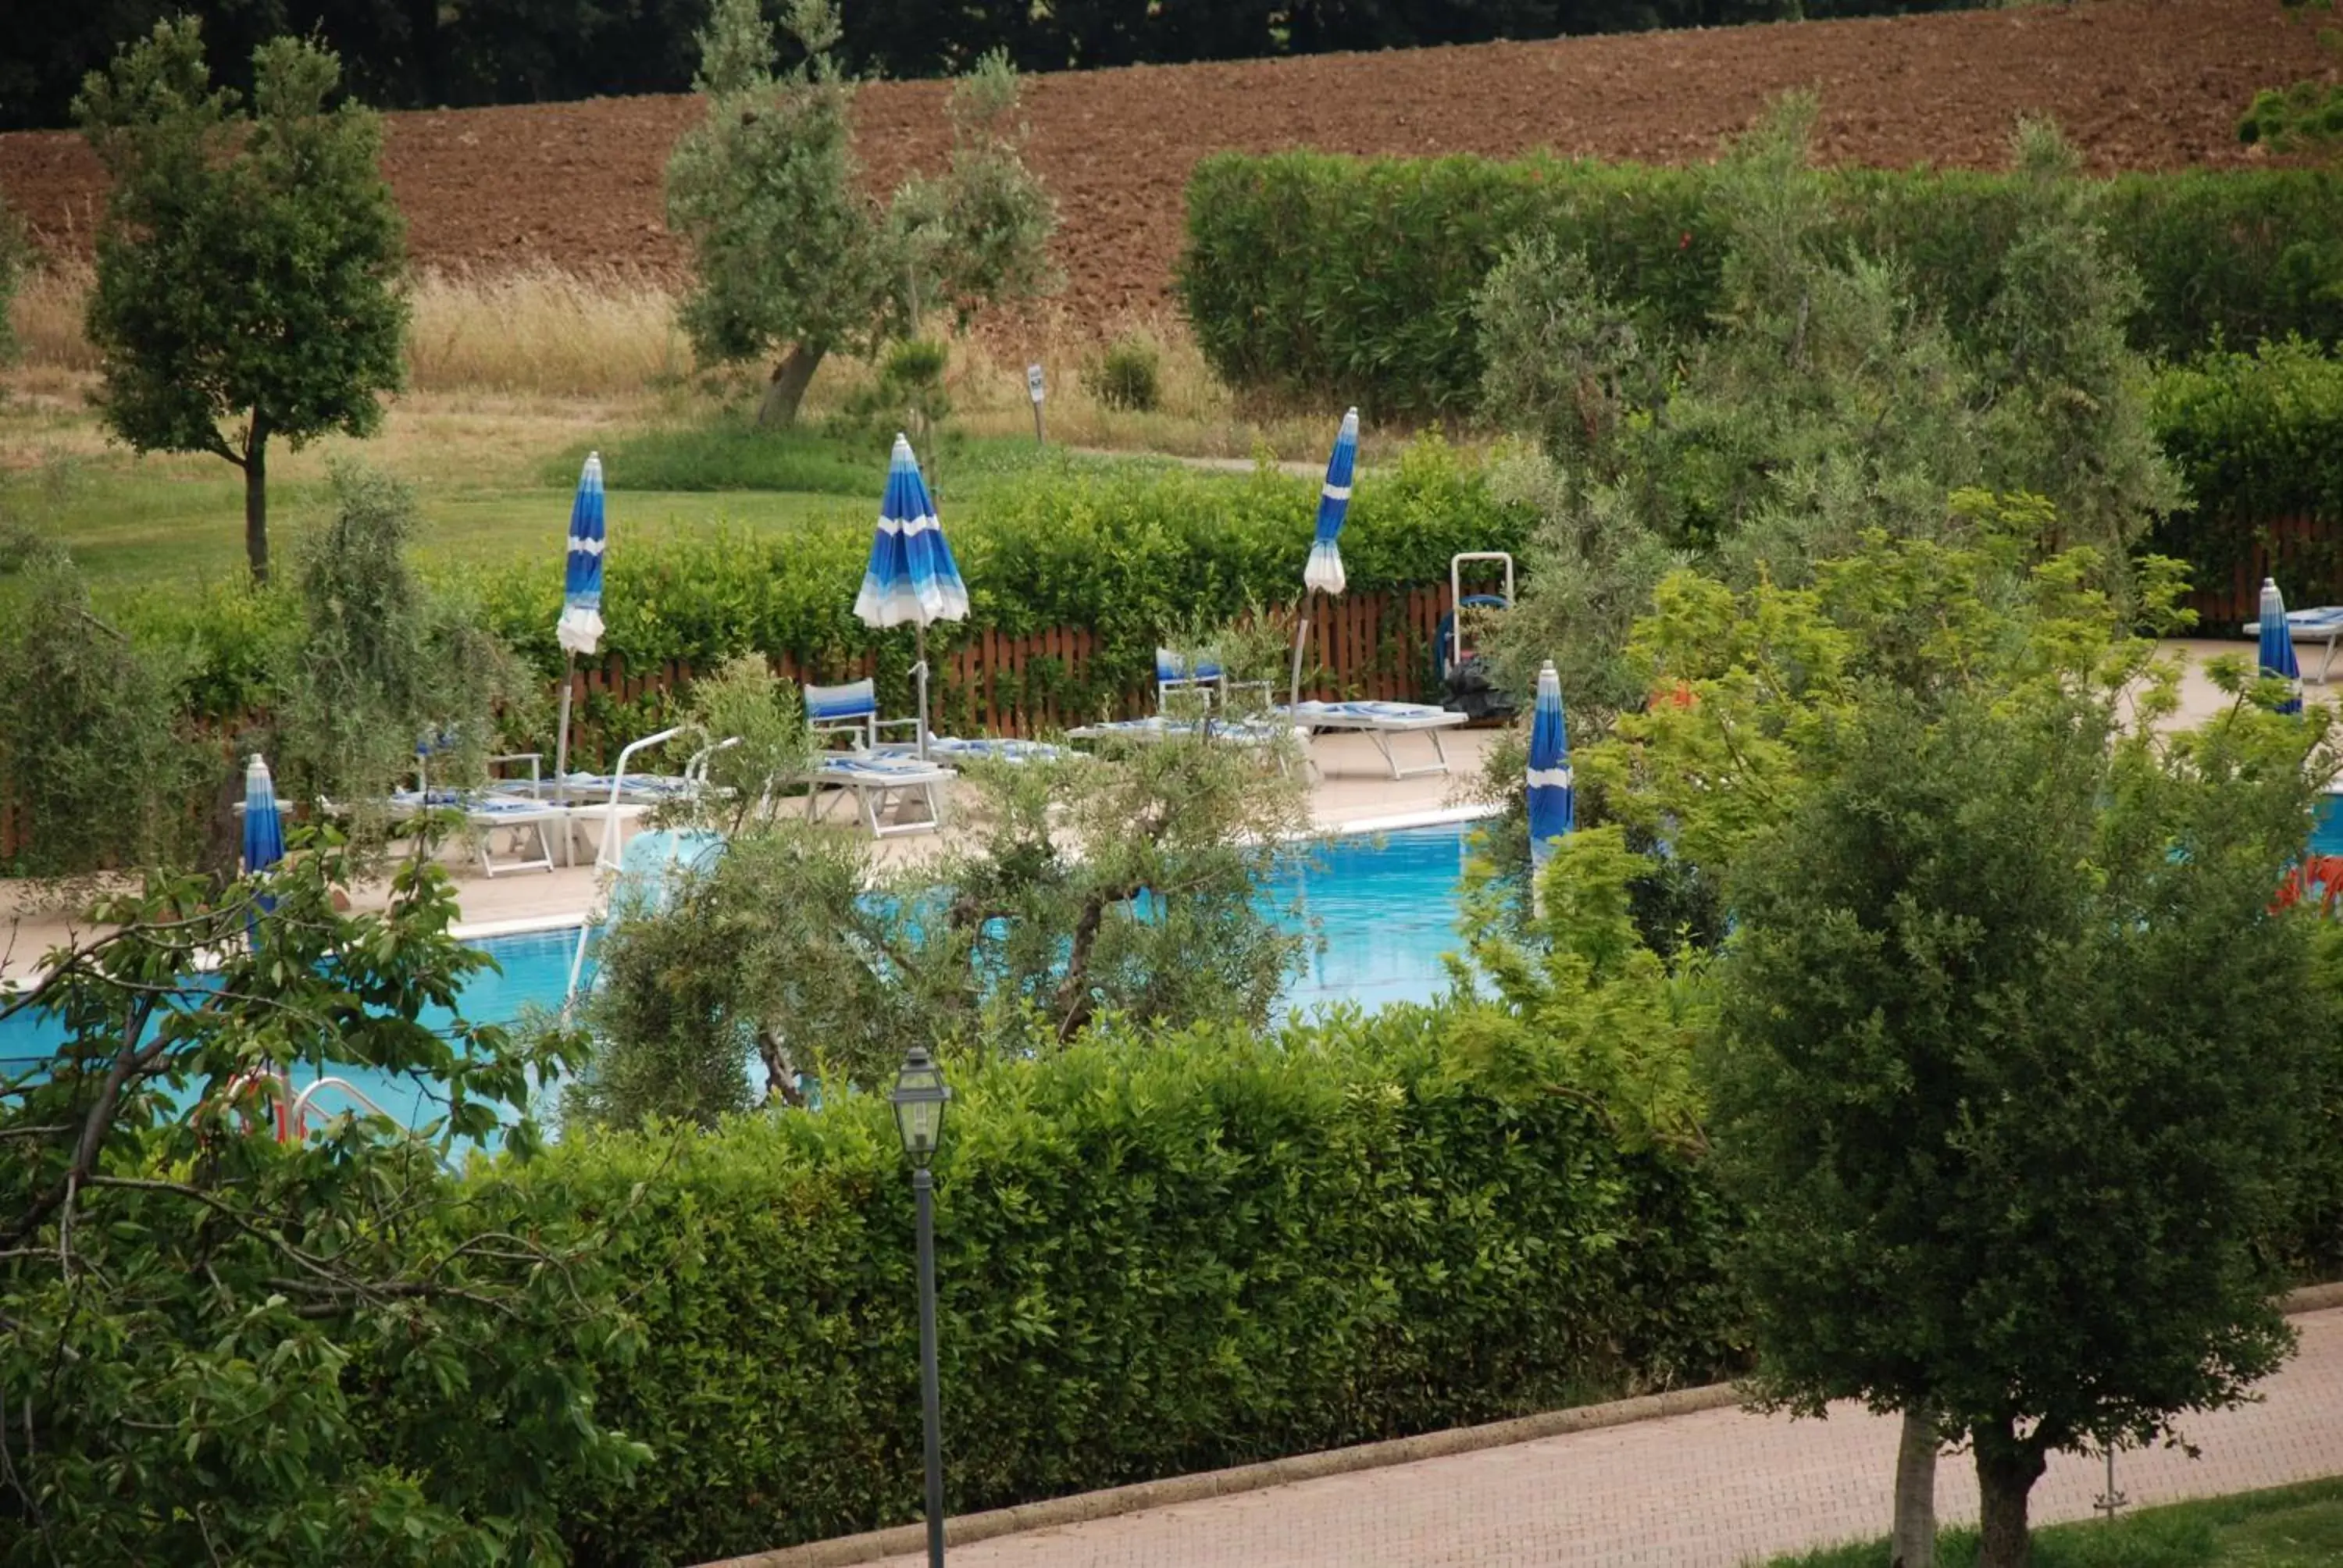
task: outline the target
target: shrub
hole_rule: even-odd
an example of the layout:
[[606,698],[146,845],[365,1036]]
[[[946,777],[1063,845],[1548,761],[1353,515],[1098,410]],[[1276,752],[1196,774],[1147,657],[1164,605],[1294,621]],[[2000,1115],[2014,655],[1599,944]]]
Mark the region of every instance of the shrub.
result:
[[[1515,1091],[1446,1048],[1447,1014],[1401,1008],[1254,1037],[1241,1030],[1101,1038],[1050,1059],[960,1070],[938,1180],[947,1497],[954,1513],[1528,1412],[1631,1389],[1705,1380],[1730,1365],[1733,1311],[1714,1267],[1728,1221],[1695,1167],[1665,1153],[1625,1154],[1579,1096]],[[568,1488],[570,1543],[580,1563],[696,1561],[905,1521],[917,1513],[920,1471],[910,1191],[884,1099],[853,1094],[821,1111],[733,1121],[718,1135],[578,1133],[509,1176],[531,1213],[623,1213],[602,1261],[640,1284],[641,1354],[601,1368],[596,1417],[650,1444],[657,1456],[632,1489]]]
[[1133,412],[1153,412],[1161,403],[1161,348],[1151,337],[1130,333],[1112,341],[1084,374],[1084,383],[1097,398],[1110,408]]
[[[1290,152],[1264,156],[1222,155],[1200,162],[1188,186],[1188,240],[1178,284],[1205,357],[1230,385],[1338,405],[1355,401],[1383,416],[1458,412],[1473,406],[1481,375],[1472,297],[1506,247],[1524,235],[1553,235],[1566,252],[1584,252],[1594,279],[1650,333],[1704,331],[1719,305],[1725,217],[1708,198],[1714,171],[1555,160],[1364,159]],[[2102,218],[2110,249],[2138,269],[2147,305],[2131,326],[2134,347],[2165,356],[2296,331],[2318,342],[2343,341],[2343,171],[2295,169],[2121,176],[2104,188]],[[2008,175],[1922,170],[1835,171],[1825,176],[1831,201],[1858,245],[1908,271],[1910,286],[1966,342],[1994,297],[2001,259],[2021,218],[2025,193]]]
[[[2157,434],[2193,501],[2193,509],[2167,518],[2147,540],[2147,548],[2189,562],[2193,580],[2202,588],[2228,584],[2258,542],[2270,543],[2274,522],[2304,516],[2343,528],[2343,361],[2297,340],[2265,346],[2255,353],[2214,354],[2157,377],[2150,412]],[[2287,558],[2293,575],[2284,585],[2296,604],[2329,603],[2343,596],[2343,540],[2315,538]]]

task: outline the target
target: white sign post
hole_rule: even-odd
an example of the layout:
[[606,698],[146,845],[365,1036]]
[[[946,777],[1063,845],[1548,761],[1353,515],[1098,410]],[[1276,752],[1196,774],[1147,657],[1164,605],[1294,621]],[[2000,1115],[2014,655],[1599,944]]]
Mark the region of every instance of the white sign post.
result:
[[1033,363],[1027,366],[1026,377],[1029,396],[1033,408],[1037,445],[1045,445],[1042,407],[1045,393],[1043,369],[1041,364]]

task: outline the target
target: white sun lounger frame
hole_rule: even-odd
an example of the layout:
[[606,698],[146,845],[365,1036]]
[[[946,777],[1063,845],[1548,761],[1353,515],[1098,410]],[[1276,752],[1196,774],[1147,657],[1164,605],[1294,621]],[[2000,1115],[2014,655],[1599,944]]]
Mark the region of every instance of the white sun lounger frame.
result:
[[[1350,705],[1308,702],[1282,711],[1300,729],[1312,733],[1322,730],[1363,731],[1381,754],[1393,781],[1415,777],[1443,776],[1452,771],[1441,731],[1463,725],[1466,715],[1424,705],[1401,705],[1419,711],[1374,714],[1350,710]],[[1403,766],[1395,754],[1394,742],[1398,737],[1421,733],[1430,741],[1434,759],[1430,762]],[[1313,764],[1322,775],[1324,769],[1313,759]]]

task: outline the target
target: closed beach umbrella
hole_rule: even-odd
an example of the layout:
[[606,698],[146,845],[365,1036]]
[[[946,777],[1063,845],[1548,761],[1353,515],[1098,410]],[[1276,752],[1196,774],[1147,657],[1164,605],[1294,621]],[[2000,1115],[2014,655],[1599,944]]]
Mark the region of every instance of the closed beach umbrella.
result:
[[[1347,585],[1339,548],[1339,534],[1347,515],[1357,454],[1359,428],[1358,412],[1354,407],[1345,413],[1331,457],[1318,508],[1313,542],[1304,569],[1305,591],[1340,596]],[[1307,624],[1306,608],[1296,635],[1289,702],[1299,702],[1299,678]]]
[[557,791],[566,791],[567,761],[575,662],[578,656],[596,653],[604,627],[600,610],[606,533],[604,477],[598,452],[589,452],[584,463],[574,499],[567,541],[563,608],[557,623],[557,638],[565,651],[565,678],[560,697],[556,769]]
[[915,628],[920,755],[925,757],[928,739],[928,669],[925,654],[925,628],[936,621],[965,619],[970,610],[967,591],[906,436],[899,432],[893,447],[889,475],[866,575],[855,605],[855,615],[866,624],[880,629],[909,624]]
[[256,875],[267,869],[284,858],[285,850],[282,825],[271,773],[262,755],[252,755],[246,768],[242,854],[246,873]]
[[2266,578],[2260,589],[2258,618],[2258,661],[2262,676],[2284,678],[2292,684],[2293,694],[2280,710],[2298,714],[2302,709],[2300,674],[2282,597],[2274,578]]
[[1550,859],[1557,838],[1571,831],[1574,825],[1574,800],[1564,712],[1557,672],[1552,660],[1544,662],[1538,678],[1527,761],[1526,797],[1534,874]]

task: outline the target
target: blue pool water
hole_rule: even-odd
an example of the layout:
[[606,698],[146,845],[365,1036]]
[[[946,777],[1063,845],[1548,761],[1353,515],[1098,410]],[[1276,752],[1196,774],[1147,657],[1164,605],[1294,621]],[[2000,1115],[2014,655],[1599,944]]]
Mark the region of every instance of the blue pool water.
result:
[[[1468,826],[1443,826],[1334,839],[1283,868],[1263,892],[1263,901],[1282,917],[1316,924],[1319,938],[1286,993],[1287,1006],[1302,1013],[1326,1005],[1350,1003],[1371,1009],[1399,1001],[1430,1001],[1448,986],[1442,955],[1458,948],[1456,890],[1464,864]],[[484,938],[471,944],[491,955],[498,966],[477,974],[463,992],[463,1013],[476,1024],[512,1024],[532,1009],[558,1010],[563,1000],[578,940],[578,927],[543,932]],[[20,1014],[0,1021],[0,1077],[45,1060],[64,1032],[48,1020]],[[346,1072],[385,1111],[414,1125],[438,1114],[424,1091],[413,1082],[379,1073]],[[348,1100],[329,1089],[319,1092],[318,1108],[328,1114],[351,1108]],[[439,1027],[447,1017],[426,1013],[424,1021]]]

